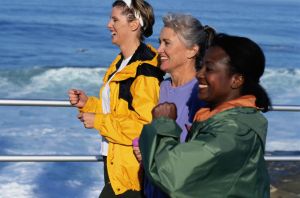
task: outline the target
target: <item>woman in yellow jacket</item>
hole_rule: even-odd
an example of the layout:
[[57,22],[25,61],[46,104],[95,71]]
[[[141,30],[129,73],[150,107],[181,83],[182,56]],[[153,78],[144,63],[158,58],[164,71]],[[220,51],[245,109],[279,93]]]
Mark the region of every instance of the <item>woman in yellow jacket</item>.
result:
[[86,128],[93,128],[98,129],[102,137],[101,153],[104,157],[104,169],[105,185],[99,197],[142,197],[141,187],[138,175],[139,169],[139,164],[133,153],[132,146],[132,140],[136,137],[140,135],[143,125],[150,122],[152,118],[151,113],[152,108],[157,104],[159,96],[159,85],[163,78],[163,72],[158,68],[157,53],[155,49],[149,45],[146,45],[142,42],[144,38],[151,35],[154,22],[154,17],[152,7],[145,1],[141,0],[125,1],[118,0],[113,3],[111,17],[108,23],[108,29],[110,30],[112,38],[112,43],[118,46],[121,52],[112,63],[108,69],[103,79],[103,85],[100,90],[99,98],[93,97],[89,97],[81,90],[73,89],[69,91],[69,96],[71,104],[79,108],[80,112],[78,117],[83,123]]

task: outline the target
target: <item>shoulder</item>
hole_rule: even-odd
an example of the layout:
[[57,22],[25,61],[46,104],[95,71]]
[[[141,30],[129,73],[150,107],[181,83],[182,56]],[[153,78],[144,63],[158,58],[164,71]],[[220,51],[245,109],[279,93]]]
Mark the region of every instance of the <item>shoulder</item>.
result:
[[169,77],[167,78],[162,81],[160,86],[163,87],[169,87],[171,84],[171,78]]
[[159,69],[159,68],[147,63],[143,63],[137,67],[136,76],[140,76],[142,75],[148,77],[155,77],[159,79],[159,81],[162,81],[163,79],[163,77],[165,73]]
[[150,61],[156,58],[157,58],[157,52],[151,45],[147,45],[143,43],[142,42],[135,52],[132,58],[133,61]]
[[206,125],[211,127],[215,129],[212,131],[214,131],[218,133],[227,133],[233,135],[244,135],[246,134],[250,131],[254,131],[256,133],[266,133],[267,124],[267,120],[263,117],[259,111],[253,108],[241,107],[236,107],[238,108],[233,108],[222,112],[217,114],[209,119],[205,121]]

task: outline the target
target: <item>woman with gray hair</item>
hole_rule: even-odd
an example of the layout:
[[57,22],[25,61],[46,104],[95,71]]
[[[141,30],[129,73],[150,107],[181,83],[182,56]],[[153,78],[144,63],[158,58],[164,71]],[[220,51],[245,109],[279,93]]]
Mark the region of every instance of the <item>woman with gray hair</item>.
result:
[[[205,104],[197,98],[198,88],[196,77],[196,72],[199,67],[200,63],[205,51],[215,34],[214,29],[208,26],[203,26],[198,19],[190,15],[184,14],[178,14],[170,13],[163,18],[164,26],[161,31],[159,40],[160,44],[158,51],[161,70],[168,73],[170,77],[161,82],[160,91],[159,103],[169,102],[175,104],[177,109],[178,115],[176,121],[182,130],[180,141],[184,143],[188,129],[192,122],[195,112]],[[168,197],[157,188],[152,185],[146,177],[145,182],[145,193],[147,198],[152,197]],[[134,142],[134,150],[137,157],[141,162],[137,139]],[[142,163],[149,163],[145,161]]]

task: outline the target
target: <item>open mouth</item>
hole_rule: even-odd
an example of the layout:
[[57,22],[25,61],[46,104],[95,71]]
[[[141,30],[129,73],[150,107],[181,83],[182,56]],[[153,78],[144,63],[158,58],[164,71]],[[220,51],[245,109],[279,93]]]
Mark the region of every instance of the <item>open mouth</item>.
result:
[[209,87],[207,86],[209,85],[199,84],[199,88],[201,89],[205,88]]
[[163,61],[167,60],[169,59],[165,56],[161,56],[160,54],[160,60]]

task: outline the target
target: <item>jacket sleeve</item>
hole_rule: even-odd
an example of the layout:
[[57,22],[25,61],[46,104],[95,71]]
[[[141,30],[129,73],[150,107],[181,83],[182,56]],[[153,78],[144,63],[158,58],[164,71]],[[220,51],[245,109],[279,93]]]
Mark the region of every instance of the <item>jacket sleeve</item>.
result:
[[151,111],[158,101],[159,95],[159,80],[154,77],[149,77],[141,75],[134,81],[131,87],[132,99],[132,106],[134,110],[130,110],[125,114],[117,114],[113,112],[109,114],[96,114],[96,116],[94,124],[94,128],[100,131],[100,134],[105,137],[108,141],[119,144],[128,145],[132,145],[132,140],[140,135],[143,125],[149,123],[152,119]]
[[[174,120],[172,120],[165,118],[159,118],[152,121],[152,123],[144,126],[140,137],[139,144],[142,156],[144,169],[147,176],[152,182],[158,186],[168,194],[175,197],[184,197],[184,192],[187,192],[191,190],[187,184],[191,186],[195,186],[195,182],[203,181],[203,185],[196,185],[200,188],[205,188],[205,185],[213,183],[213,180],[209,181],[212,172],[214,173],[225,168],[218,162],[222,161],[221,155],[225,153],[237,158],[240,156],[235,156],[235,145],[232,139],[228,136],[226,134],[220,138],[216,137],[212,133],[207,133],[198,138],[185,143],[180,143],[179,139],[180,135],[180,129]],[[222,178],[222,171],[220,171],[218,177]]]
[[87,113],[102,113],[102,104],[100,99],[92,96],[90,97],[88,97],[88,99],[84,107],[79,109],[80,112]]

